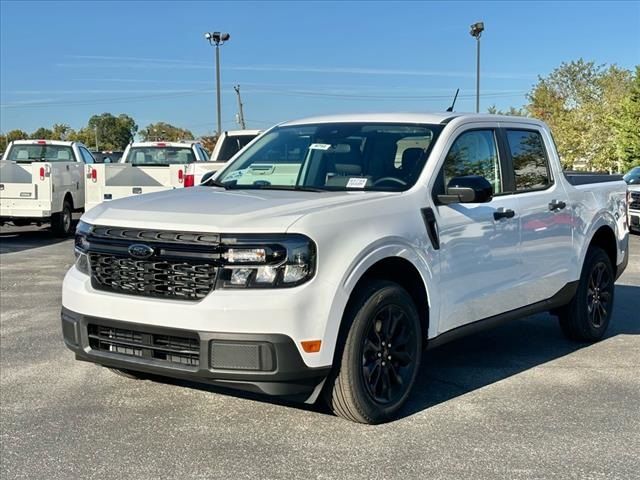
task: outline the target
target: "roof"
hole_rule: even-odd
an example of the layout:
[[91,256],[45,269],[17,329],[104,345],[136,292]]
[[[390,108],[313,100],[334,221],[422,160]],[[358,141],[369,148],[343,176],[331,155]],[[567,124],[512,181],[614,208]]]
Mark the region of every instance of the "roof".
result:
[[175,142],[158,140],[159,141],[135,142],[129,145],[132,147],[154,147],[158,146],[165,147],[190,147],[195,144],[199,144],[200,142],[193,140]]
[[442,124],[454,119],[459,119],[485,121],[489,120],[498,121],[520,122],[540,124],[542,123],[531,118],[499,115],[455,112],[411,113],[370,113],[342,114],[312,117],[281,123],[280,126],[306,125],[324,123],[396,123],[423,124]]
[[224,132],[228,136],[257,136],[260,132],[261,134],[261,130],[251,129],[246,129],[242,130],[229,130]]
[[66,141],[53,140],[41,139],[29,139],[27,140],[16,140],[12,141],[12,144],[19,145],[40,144],[44,141],[47,145],[70,146],[74,144],[80,144],[80,142]]

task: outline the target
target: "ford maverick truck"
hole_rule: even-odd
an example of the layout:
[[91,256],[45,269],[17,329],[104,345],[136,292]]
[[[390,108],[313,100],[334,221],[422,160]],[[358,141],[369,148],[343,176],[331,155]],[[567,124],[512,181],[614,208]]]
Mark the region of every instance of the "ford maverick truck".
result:
[[66,345],[82,360],[96,363],[133,378],[154,374],[314,402],[322,397],[337,415],[360,423],[378,423],[394,418],[411,393],[424,350],[477,330],[543,311],[557,315],[561,331],[574,341],[595,342],[605,335],[614,307],[615,283],[628,261],[627,190],[620,176],[564,174],[550,132],[544,123],[528,118],[449,113],[435,114],[369,114],[320,117],[283,123],[262,134],[204,185],[105,202],[83,215],[75,241],[76,262],[65,277],[62,295],[62,328]]

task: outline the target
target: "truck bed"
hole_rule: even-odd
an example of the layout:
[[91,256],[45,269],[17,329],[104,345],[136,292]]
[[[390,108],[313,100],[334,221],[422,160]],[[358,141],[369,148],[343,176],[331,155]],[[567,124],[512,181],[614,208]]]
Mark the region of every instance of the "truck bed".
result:
[[568,182],[575,186],[597,183],[623,181],[622,175],[613,174],[584,172],[566,171],[565,170],[564,175]]

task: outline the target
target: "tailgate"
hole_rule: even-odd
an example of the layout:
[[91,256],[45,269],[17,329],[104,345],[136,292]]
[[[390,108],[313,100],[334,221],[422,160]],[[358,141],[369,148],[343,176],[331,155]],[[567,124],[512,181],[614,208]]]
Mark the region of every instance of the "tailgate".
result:
[[188,165],[146,166],[135,166],[125,163],[116,164],[95,164],[87,166],[86,185],[86,194],[89,205],[84,208],[89,209],[103,201],[114,200],[134,195],[157,192],[184,186],[185,170]]
[[51,169],[50,164],[41,162],[37,162],[21,164],[9,161],[2,161],[0,164],[0,198],[5,199],[37,199],[38,191],[38,184],[42,187],[46,186],[44,183],[49,181]]

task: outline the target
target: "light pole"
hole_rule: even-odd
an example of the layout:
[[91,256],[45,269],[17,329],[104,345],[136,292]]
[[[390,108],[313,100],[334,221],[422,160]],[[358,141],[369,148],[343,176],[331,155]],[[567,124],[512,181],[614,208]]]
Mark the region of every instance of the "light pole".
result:
[[208,32],[204,35],[211,45],[215,45],[216,49],[215,57],[216,63],[216,79],[217,101],[217,134],[220,135],[222,130],[221,125],[221,121],[220,76],[219,46],[223,44],[230,39],[230,34],[223,32]]
[[481,35],[484,30],[484,22],[478,22],[471,25],[470,29],[470,33],[477,41],[476,82],[476,113],[479,113],[480,105],[480,39]]

